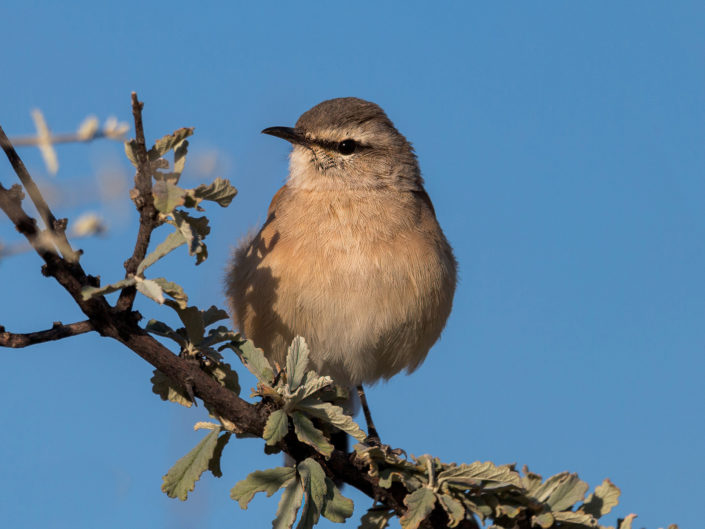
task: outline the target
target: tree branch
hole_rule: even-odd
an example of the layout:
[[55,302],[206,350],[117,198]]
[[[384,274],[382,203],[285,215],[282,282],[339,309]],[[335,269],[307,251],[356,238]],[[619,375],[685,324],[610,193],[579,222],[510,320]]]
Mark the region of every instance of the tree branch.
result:
[[0,207],[8,217],[15,225],[16,229],[25,236],[30,244],[44,260],[47,263],[52,262],[58,257],[53,247],[47,247],[40,238],[40,231],[37,227],[35,219],[28,216],[22,208],[21,204],[24,194],[21,187],[17,183],[8,190],[0,183]]
[[4,327],[0,325],[0,346],[14,348],[22,348],[27,346],[45,342],[57,340],[86,333],[95,330],[89,320],[85,320],[65,325],[60,322],[55,322],[51,329],[23,334],[6,332]]
[[66,219],[57,220],[51,211],[31,176],[1,126],[0,129],[0,144],[12,166],[42,218],[48,231],[54,235],[55,241],[54,241],[62,255],[70,262],[77,262],[79,254],[73,251],[66,237],[65,231],[67,222]]
[[[139,101],[136,92],[132,92],[131,96],[132,108],[135,126],[135,140],[134,151],[137,163],[137,170],[135,176],[135,186],[130,193],[140,214],[140,224],[132,256],[124,264],[127,277],[135,273],[139,264],[145,258],[150,241],[152,231],[159,226],[158,213],[155,207],[152,192],[152,169],[147,152],[142,117],[142,111],[144,103]],[[136,288],[133,286],[123,289],[116,305],[117,310],[131,310],[136,294]]]

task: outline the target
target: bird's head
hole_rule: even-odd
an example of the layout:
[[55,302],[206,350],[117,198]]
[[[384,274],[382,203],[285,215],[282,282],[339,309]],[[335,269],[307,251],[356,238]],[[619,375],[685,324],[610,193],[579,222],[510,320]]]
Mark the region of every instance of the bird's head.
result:
[[416,157],[410,144],[397,130],[381,108],[376,104],[356,98],[338,98],[322,102],[304,113],[298,120],[295,127],[270,127],[261,132],[285,139],[293,144],[290,163],[289,186],[302,188],[339,190],[346,189],[376,189],[381,188],[418,189],[423,185]]

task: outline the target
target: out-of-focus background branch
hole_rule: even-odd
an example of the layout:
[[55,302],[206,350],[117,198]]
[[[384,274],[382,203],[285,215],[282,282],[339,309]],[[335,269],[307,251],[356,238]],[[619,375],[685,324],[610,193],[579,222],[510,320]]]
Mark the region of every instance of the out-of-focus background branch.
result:
[[[113,117],[107,118],[101,127],[98,117],[87,116],[74,132],[52,133],[41,109],[35,108],[30,112],[37,133],[31,135],[17,135],[9,138],[13,146],[24,152],[29,147],[38,149],[47,175],[36,179],[44,198],[55,207],[84,210],[85,205],[98,202],[99,210],[81,211],[72,220],[67,235],[73,239],[108,235],[109,225],[105,218],[106,209],[117,222],[123,221],[128,209],[124,200],[132,176],[122,162],[108,158],[99,161],[93,174],[82,177],[72,175],[56,177],[60,167],[58,153],[54,145],[87,143],[101,139],[112,140],[122,145],[131,126]],[[206,178],[213,178],[217,171],[222,170],[226,157],[215,150],[198,150],[193,154],[186,180],[194,181]],[[25,240],[0,239],[0,259],[27,252],[32,248]]]

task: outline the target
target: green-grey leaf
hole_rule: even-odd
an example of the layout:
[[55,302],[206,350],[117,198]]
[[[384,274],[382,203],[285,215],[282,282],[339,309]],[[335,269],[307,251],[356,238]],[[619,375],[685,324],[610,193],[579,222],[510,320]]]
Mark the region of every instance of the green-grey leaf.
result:
[[590,514],[597,519],[609,513],[613,507],[619,503],[620,489],[613,484],[609,479],[605,479],[602,484],[596,487],[594,492],[590,494],[583,505],[578,510]]
[[137,144],[135,139],[131,139],[131,140],[124,142],[124,148],[126,156],[130,162],[136,168],[138,165],[136,157],[134,150],[135,150]]
[[303,379],[307,369],[309,361],[309,350],[304,338],[296,335],[288,349],[286,361],[286,368],[288,384],[291,392],[296,391]]
[[629,514],[626,518],[622,519],[619,519],[619,522],[618,529],[632,529],[632,524],[633,520],[638,516],[635,514]]
[[222,477],[222,471],[220,466],[220,462],[224,448],[227,444],[231,436],[231,432],[226,432],[218,438],[216,446],[214,450],[212,458],[210,459],[208,469],[214,476],[219,478]]
[[309,499],[304,495],[304,502],[301,516],[298,524],[296,529],[312,529],[317,522],[320,517],[320,513],[318,513],[315,507]]
[[315,427],[310,419],[300,412],[294,411],[291,415],[297,437],[301,441],[313,447],[319,452],[327,457],[332,454],[334,447],[328,441],[320,430]]
[[510,518],[514,518],[518,516],[523,510],[523,505],[515,503],[510,499],[503,499],[503,501],[496,506],[500,514],[508,516]]
[[521,478],[523,486],[529,496],[534,496],[534,493],[540,486],[543,480],[541,476],[535,473],[529,471],[528,467],[526,465],[522,468],[525,475]]
[[154,146],[148,151],[149,160],[153,161],[163,156],[170,150],[177,146],[186,138],[193,134],[194,128],[192,127],[186,127],[175,130],[174,133],[166,135],[160,139],[156,141]]
[[264,428],[263,437],[267,445],[276,445],[288,432],[288,417],[284,410],[279,409],[271,413]]
[[450,495],[446,494],[442,494],[438,498],[441,505],[447,514],[450,522],[448,527],[452,528],[457,526],[462,521],[465,519],[465,509],[462,503]]
[[211,305],[208,309],[202,312],[202,318],[205,326],[207,327],[218,321],[230,319],[227,312],[213,305]]
[[189,193],[194,199],[197,205],[202,200],[214,201],[224,208],[228,206],[236,195],[237,191],[228,180],[218,177],[208,186],[203,184],[192,190],[189,190]]
[[238,333],[230,330],[224,326],[220,326],[215,329],[210,329],[202,342],[203,345],[212,346],[224,342],[234,342],[236,343],[242,340],[241,335]]
[[161,286],[157,282],[148,279],[144,279],[137,282],[136,285],[137,290],[146,296],[158,303],[163,304],[165,300]]
[[494,510],[481,496],[473,495],[471,498],[467,496],[461,496],[461,500],[467,509],[468,510],[474,513],[484,521],[488,517],[492,516]]
[[558,487],[565,481],[569,479],[570,473],[566,472],[562,472],[549,478],[533,491],[532,496],[541,503],[545,502]]
[[197,265],[205,260],[207,256],[207,248],[203,241],[210,232],[210,228],[206,217],[192,217],[185,212],[176,210],[172,212],[174,219],[174,223],[187,242],[189,254],[197,257]]
[[332,480],[325,476],[325,482],[327,489],[326,497],[321,514],[326,518],[336,523],[342,523],[353,514],[354,505],[352,500],[343,496]]
[[186,190],[167,180],[158,180],[153,183],[152,190],[155,208],[162,213],[167,214],[173,212],[176,207],[184,204]]
[[164,278],[154,278],[152,281],[161,287],[162,291],[168,295],[176,301],[180,308],[185,309],[188,301],[188,297],[181,286]]
[[325,474],[322,468],[313,458],[308,458],[297,465],[297,469],[302,486],[304,490],[305,496],[304,504],[300,522],[297,526],[297,529],[309,529],[318,522],[326,497],[328,491],[325,479]]
[[255,347],[251,340],[245,340],[237,345],[236,352],[247,369],[254,374],[259,381],[270,386],[273,384],[274,376],[271,366],[267,360],[262,349]]
[[436,501],[436,495],[432,490],[426,487],[422,487],[407,495],[404,500],[407,510],[399,521],[401,525],[404,529],[417,529],[421,523],[424,521],[434,508]]
[[394,516],[394,512],[382,507],[372,507],[362,516],[360,526],[359,524],[358,529],[385,529],[388,525],[389,520]]
[[185,501],[189,491],[193,490],[196,482],[200,477],[203,472],[209,468],[209,463],[214,453],[218,439],[220,428],[211,431],[196,447],[183,457],[179,459],[163,478],[162,490],[170,497],[178,497],[180,500]]
[[132,276],[131,278],[124,279],[112,284],[101,287],[93,287],[89,286],[81,288],[81,294],[84,301],[85,301],[96,295],[102,295],[111,293],[133,285],[137,282]]
[[242,509],[246,509],[249,503],[256,493],[261,492],[265,492],[268,497],[272,495],[296,476],[296,472],[294,468],[290,467],[276,467],[276,468],[260,471],[255,471],[239,482],[231,489],[230,495],[233,500],[237,501]]
[[554,522],[554,516],[550,513],[544,513],[537,516],[533,516],[531,522],[534,527],[538,526],[544,529],[548,529],[552,526]]
[[309,371],[303,381],[303,385],[299,389],[297,401],[300,401],[308,397],[313,395],[322,389],[328,387],[333,383],[331,378],[326,376],[316,376],[315,372]]
[[236,343],[242,340],[241,335],[238,333],[230,330],[224,326],[220,326],[215,329],[210,329],[202,342],[202,345],[211,346],[224,342],[234,342]]
[[153,174],[155,181],[163,181],[177,185],[180,174],[172,172],[167,172],[155,171]]
[[195,345],[199,345],[203,339],[205,329],[200,310],[194,306],[187,307],[184,309],[172,306],[176,311],[184,325],[189,341]]
[[297,464],[296,468],[304,487],[305,494],[310,495],[312,500],[317,507],[322,508],[328,490],[325,480],[325,473],[319,463],[313,459],[309,457]]
[[183,139],[180,143],[175,146],[174,151],[174,163],[173,167],[175,175],[180,175],[183,171],[185,164],[186,156],[189,144],[188,140]]
[[201,240],[195,255],[196,255],[196,266],[207,260],[208,256],[208,252],[207,245]]
[[176,224],[179,229],[183,229],[182,224],[186,224],[192,233],[204,238],[210,233],[210,227],[208,222],[208,218],[204,216],[200,217],[193,217],[184,211],[176,211],[174,214]]
[[176,231],[169,234],[164,241],[157,246],[154,251],[147,255],[143,261],[139,265],[137,269],[137,275],[142,275],[145,269],[178,247],[186,243],[186,240],[180,232]]
[[155,334],[166,337],[172,337],[170,336],[176,333],[170,326],[163,322],[155,319],[150,319],[145,327],[146,330]]
[[186,340],[179,334],[165,323],[154,319],[150,319],[145,327],[148,332],[171,339],[178,343],[182,347],[186,345]]
[[379,470],[379,485],[384,488],[390,488],[395,480],[404,484],[408,490],[413,490],[419,486],[421,482],[413,475],[413,470],[399,466],[389,466]]
[[521,487],[522,483],[519,474],[507,466],[497,466],[489,462],[475,462],[471,464],[463,464],[438,473],[438,480],[439,484],[446,482],[459,488],[465,488],[473,486],[477,486],[479,481],[484,481],[506,485]]
[[363,442],[367,437],[365,433],[353,419],[349,414],[348,416],[341,407],[325,402],[316,401],[312,399],[305,399],[295,405],[295,409],[305,412],[308,415],[325,421],[331,424],[337,428],[347,433],[357,440]]
[[272,525],[274,529],[291,529],[295,521],[298,510],[301,505],[303,494],[303,488],[298,479],[292,479],[285,488],[280,499],[277,510],[275,519]]
[[570,508],[579,501],[583,500],[589,487],[588,484],[580,480],[576,474],[570,474],[556,487],[545,502],[550,506],[552,511],[563,511]]
[[597,522],[591,515],[579,512],[565,511],[558,512],[551,512],[555,520],[554,521],[586,526],[584,527],[597,527]]
[[157,369],[153,370],[154,376],[150,379],[153,385],[152,389],[153,393],[159,395],[162,400],[168,400],[177,403],[186,407],[191,407],[193,403],[188,395],[180,386],[176,386],[172,380],[165,374]]

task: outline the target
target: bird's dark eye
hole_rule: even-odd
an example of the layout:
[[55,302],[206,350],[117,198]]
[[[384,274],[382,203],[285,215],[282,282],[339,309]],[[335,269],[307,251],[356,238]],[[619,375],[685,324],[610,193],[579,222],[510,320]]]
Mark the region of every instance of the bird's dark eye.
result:
[[356,150],[357,146],[357,142],[352,139],[347,139],[338,143],[338,150],[341,154],[346,155],[350,155]]

